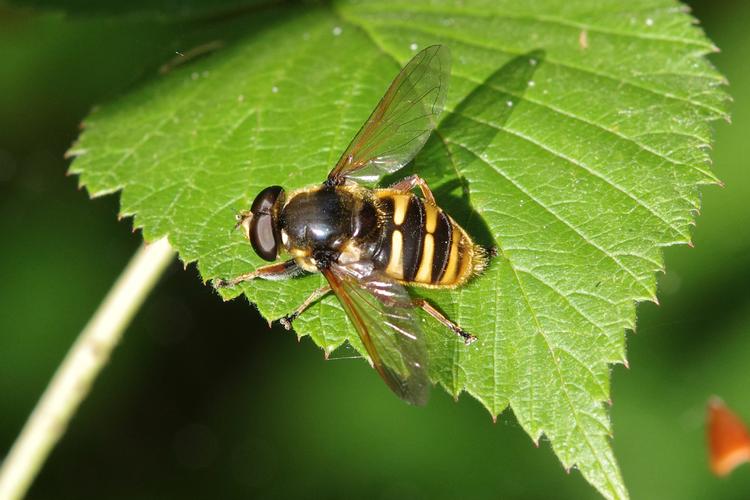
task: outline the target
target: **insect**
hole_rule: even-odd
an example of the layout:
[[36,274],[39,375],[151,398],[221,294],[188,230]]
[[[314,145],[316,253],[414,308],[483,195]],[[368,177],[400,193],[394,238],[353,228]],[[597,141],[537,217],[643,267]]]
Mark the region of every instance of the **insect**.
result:
[[[313,303],[332,290],[336,295],[368,353],[373,366],[391,389],[405,401],[415,404],[425,404],[429,393],[428,358],[416,310],[420,307],[470,344],[476,339],[423,299],[412,299],[404,285],[432,288],[454,288],[462,285],[485,268],[489,253],[473,241],[466,231],[438,206],[427,184],[416,174],[386,188],[368,188],[356,181],[373,182],[386,173],[395,172],[411,161],[424,145],[436,125],[445,100],[450,70],[450,52],[445,46],[433,45],[416,54],[396,77],[381,100],[322,184],[286,193],[281,186],[267,187],[258,194],[249,210],[237,215],[237,227],[242,227],[254,250],[264,260],[275,261],[283,249],[292,257],[288,260],[268,265],[229,280],[215,280],[215,286],[224,287],[259,278],[273,280],[286,279],[306,273],[322,272],[328,284],[312,293],[295,311],[280,321],[286,328]],[[423,197],[412,193],[418,186]]]

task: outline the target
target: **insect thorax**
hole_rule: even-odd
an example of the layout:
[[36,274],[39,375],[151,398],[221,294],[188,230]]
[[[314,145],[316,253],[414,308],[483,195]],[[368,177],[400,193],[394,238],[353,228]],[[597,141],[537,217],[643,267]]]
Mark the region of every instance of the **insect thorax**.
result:
[[324,185],[305,189],[292,193],[282,210],[279,223],[283,245],[303,268],[318,267],[326,267],[330,261],[341,260],[350,261],[368,257],[378,240],[378,213],[370,191],[358,186],[328,186]]

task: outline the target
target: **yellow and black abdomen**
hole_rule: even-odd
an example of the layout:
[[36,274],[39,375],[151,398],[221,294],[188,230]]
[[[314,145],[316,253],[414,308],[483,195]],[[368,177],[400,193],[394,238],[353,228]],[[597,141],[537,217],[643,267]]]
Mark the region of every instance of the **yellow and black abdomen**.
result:
[[482,271],[486,264],[486,255],[483,248],[474,243],[463,228],[438,207],[412,194],[387,189],[375,190],[375,196],[380,215],[384,220],[382,226],[381,243],[373,259],[388,275],[405,283],[433,287],[456,287],[464,283],[473,275]]

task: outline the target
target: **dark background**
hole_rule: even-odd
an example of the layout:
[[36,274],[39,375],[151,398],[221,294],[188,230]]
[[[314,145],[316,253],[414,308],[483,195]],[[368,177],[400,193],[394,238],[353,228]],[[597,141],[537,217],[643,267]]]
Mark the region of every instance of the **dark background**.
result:
[[[507,411],[495,425],[478,403],[465,396],[457,403],[438,390],[425,410],[401,403],[361,361],[327,361],[307,338],[301,342],[277,327],[271,329],[243,299],[225,303],[198,279],[196,269],[175,262],[147,301],[32,488],[29,498],[235,498],[239,497],[422,498],[597,498],[578,472],[566,474],[544,440],[537,450]],[[153,17],[84,15],[66,16],[50,10],[35,11],[0,5],[0,425],[0,451],[8,449],[69,346],[140,243],[128,220],[116,222],[117,196],[90,201],[67,171],[62,155],[78,133],[78,124],[93,105],[111,99],[164,60],[182,26]],[[750,223],[747,139],[750,122],[750,2],[695,1],[692,5],[708,34],[723,51],[711,58],[731,82],[733,125],[716,123],[715,170],[727,187],[706,187],[693,248],[681,247],[667,250],[667,274],[660,277],[660,305],[640,304],[638,332],[628,336],[630,369],[614,367],[611,410],[615,434],[614,447],[633,498],[750,498],[750,467],[744,466],[727,479],[716,479],[708,472],[704,433],[705,402],[716,393],[750,422]]]

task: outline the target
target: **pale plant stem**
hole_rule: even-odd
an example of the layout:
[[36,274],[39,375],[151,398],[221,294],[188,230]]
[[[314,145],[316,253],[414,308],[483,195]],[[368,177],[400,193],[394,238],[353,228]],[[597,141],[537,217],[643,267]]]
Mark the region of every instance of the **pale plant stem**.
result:
[[112,351],[121,338],[123,332],[175,254],[166,237],[138,250],[73,345],[46,389],[0,468],[0,500],[15,500],[23,497],[53,447],[64,433],[71,418],[82,401],[87,395],[94,380],[109,358]]

